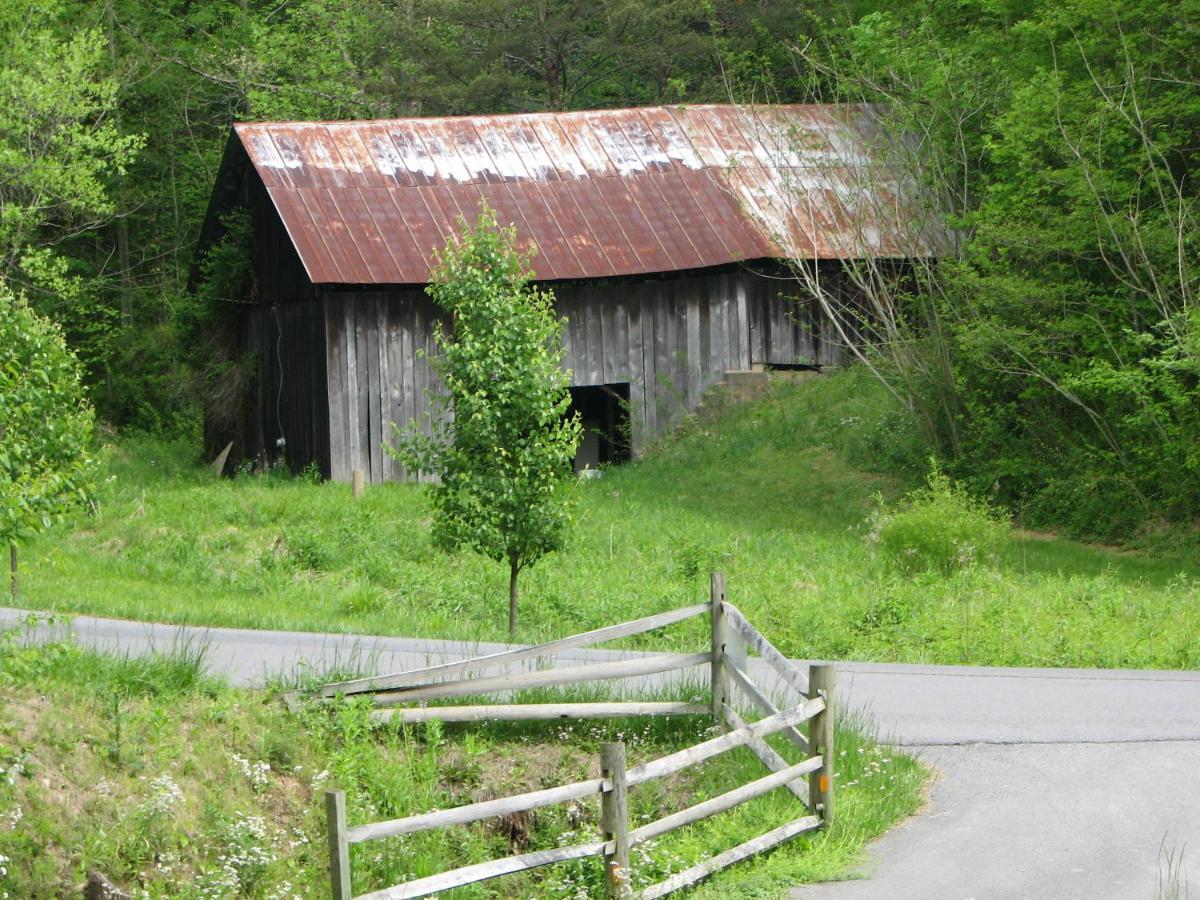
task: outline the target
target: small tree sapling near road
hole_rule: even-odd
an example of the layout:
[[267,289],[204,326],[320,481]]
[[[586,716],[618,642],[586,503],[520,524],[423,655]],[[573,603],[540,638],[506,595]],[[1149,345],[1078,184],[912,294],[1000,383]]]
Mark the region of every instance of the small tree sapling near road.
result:
[[80,367],[57,326],[33,312],[22,297],[16,296],[0,281],[0,545],[10,547],[11,595],[17,594],[16,544],[49,526],[76,503],[84,499],[93,474],[93,462],[88,452],[93,426],[93,412],[86,399],[80,379]]
[[451,316],[450,328],[435,325],[435,339],[442,355],[432,361],[448,392],[435,400],[450,414],[434,418],[431,437],[412,427],[400,433],[391,454],[410,469],[435,473],[441,481],[432,488],[434,542],[445,550],[467,548],[509,566],[509,633],[516,631],[519,572],[563,546],[571,519],[570,489],[573,457],[582,431],[578,419],[566,415],[569,404],[568,373],[562,368],[561,323],[553,312],[553,294],[531,286],[528,258],[515,251],[515,230],[498,228],[494,213],[484,206],[473,229],[464,222],[462,231],[442,252],[426,292]]

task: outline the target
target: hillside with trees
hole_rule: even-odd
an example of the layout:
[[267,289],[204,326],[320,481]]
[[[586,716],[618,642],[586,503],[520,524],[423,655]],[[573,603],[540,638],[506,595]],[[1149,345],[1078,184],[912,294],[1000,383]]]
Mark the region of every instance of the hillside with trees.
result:
[[192,433],[213,362],[195,335],[222,310],[219,283],[188,292],[196,242],[232,121],[487,113],[720,101],[871,101],[896,133],[910,136],[902,150],[953,230],[953,245],[938,263],[898,278],[883,269],[860,273],[887,302],[878,346],[866,362],[893,393],[898,409],[948,474],[1016,513],[1024,523],[1112,541],[1193,532],[1200,503],[1200,314],[1197,310],[1196,152],[1200,142],[1200,94],[1195,47],[1200,4],[1131,0],[1048,2],[838,2],[806,7],[790,3],[464,0],[226,0],[157,3],[8,0],[0,9],[0,204],[0,280],[61,326],[82,363],[97,416],[121,432]]

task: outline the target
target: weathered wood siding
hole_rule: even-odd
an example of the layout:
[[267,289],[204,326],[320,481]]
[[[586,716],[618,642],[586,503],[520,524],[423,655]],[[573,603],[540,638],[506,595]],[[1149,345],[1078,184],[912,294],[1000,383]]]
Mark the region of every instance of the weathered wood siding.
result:
[[436,411],[430,402],[430,393],[441,389],[428,362],[435,349],[432,327],[438,312],[422,289],[397,289],[377,292],[327,291],[324,295],[324,319],[327,338],[325,362],[328,374],[328,407],[332,479],[349,482],[353,469],[362,469],[369,482],[406,479],[408,473],[382,447],[393,438],[393,426],[404,428],[412,421],[427,422]]
[[[633,453],[638,454],[647,443],[670,429],[726,371],[751,367],[749,284],[755,277],[741,270],[655,279],[555,285],[558,313],[568,321],[563,334],[564,366],[572,371],[571,386],[629,383]],[[407,474],[381,449],[395,425],[402,428],[414,419],[421,423],[431,411],[428,393],[435,386],[428,356],[435,352],[431,329],[437,311],[421,289],[392,289],[374,292],[352,290],[324,293],[331,473],[334,480],[349,480],[352,469],[361,468],[372,482],[405,478]]]
[[[857,315],[841,315],[840,325],[825,315],[819,302],[793,277],[780,267],[758,275],[744,275],[744,283],[749,296],[751,362],[755,365],[803,365],[820,366],[837,365],[847,361],[847,339],[860,339]],[[853,293],[839,264],[820,263],[820,289],[834,298],[834,305],[844,312],[858,305],[853,303]]]
[[725,371],[749,368],[748,311],[743,272],[728,272],[640,281],[556,285],[557,312],[568,321],[564,331],[564,365],[572,371],[571,386],[629,383],[633,453],[637,456],[647,444],[670,429],[685,412],[694,408],[705,390],[723,379]]
[[246,206],[253,218],[252,273],[244,287],[244,295],[219,308],[212,338],[223,349],[228,365],[245,373],[241,379],[226,379],[227,392],[206,397],[205,450],[211,458],[232,440],[230,468],[239,460],[276,464],[284,460],[295,473],[314,463],[326,476],[330,474],[324,317],[317,289],[309,280],[280,219],[256,176],[245,185]]

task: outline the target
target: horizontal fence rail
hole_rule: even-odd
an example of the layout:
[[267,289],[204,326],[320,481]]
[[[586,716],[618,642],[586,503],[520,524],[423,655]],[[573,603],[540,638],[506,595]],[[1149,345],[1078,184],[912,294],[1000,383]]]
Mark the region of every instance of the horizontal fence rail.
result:
[[821,757],[813,757],[795,765],[748,783],[740,787],[638,828],[630,832],[630,844],[637,844],[732,808],[797,778],[808,774],[820,768],[822,764]]
[[647,889],[640,895],[643,900],[652,900],[689,886],[720,870],[793,838],[804,832],[816,829],[822,825],[822,819],[817,816],[805,816],[735,847],[681,872]]
[[507,692],[526,689],[617,679],[663,673],[690,667],[710,664],[709,653],[699,653],[681,657],[675,654],[596,663],[530,672],[460,680],[440,684],[415,686],[375,694],[376,706],[386,707],[414,701],[478,694]]
[[389,821],[370,824],[349,829],[347,839],[351,844],[365,841],[414,833],[440,827],[464,824],[485,818],[526,811],[557,803],[566,802],[599,793],[607,787],[604,779],[596,778],[580,782],[422,814]]
[[555,863],[601,855],[604,851],[607,842],[600,841],[591,843],[531,852],[472,865],[389,888],[359,896],[357,900],[402,900],[421,897],[462,886]]
[[627,776],[630,785],[668,776],[756,739],[768,736],[800,722],[810,720],[825,709],[825,699],[819,697],[808,701],[796,709],[786,711],[669,755],[631,768]]
[[[689,886],[716,872],[832,821],[833,797],[832,668],[810,665],[807,678],[726,599],[724,578],[714,572],[710,602],[669,611],[542,644],[396,674],[328,684],[315,693],[320,699],[370,692],[379,708],[371,712],[371,720],[396,722],[570,719],[709,714],[726,729],[724,733],[661,757],[627,768],[624,743],[604,744],[600,752],[601,777],[349,828],[343,792],[326,791],[332,897],[336,900],[352,900],[349,851],[352,845],[471,823],[596,796],[600,797],[600,840],[570,846],[533,851],[466,866],[358,896],[358,900],[396,900],[426,896],[481,881],[570,860],[603,857],[605,892],[609,898],[632,898],[629,849],[786,787],[805,807],[805,815],[685,869],[638,893],[639,898],[657,898]],[[564,703],[504,703],[426,706],[425,701],[474,695],[509,694],[517,690],[656,675],[702,665],[710,666],[712,697],[706,702],[623,701]],[[631,830],[626,792],[648,782],[670,776],[743,746],[763,762],[768,774]],[[648,656],[525,672],[468,677],[463,675],[650,631],[707,613],[712,617],[709,652]],[[802,700],[780,710],[750,675],[748,651],[756,652]],[[799,762],[790,762],[767,741],[778,734],[805,754]],[[748,722],[738,708],[737,696],[763,718]]]
[[598,702],[451,706],[385,709],[371,712],[370,719],[379,722],[396,721],[406,723],[420,723],[436,719],[442,721],[535,720],[611,718],[643,716],[706,715],[711,711],[708,704],[681,702],[635,702]]
[[708,613],[710,605],[702,603],[574,635],[554,641],[390,675],[350,680],[323,685],[318,692],[321,697],[380,691],[418,684],[437,678],[548,656],[564,651],[606,642],[654,630]]

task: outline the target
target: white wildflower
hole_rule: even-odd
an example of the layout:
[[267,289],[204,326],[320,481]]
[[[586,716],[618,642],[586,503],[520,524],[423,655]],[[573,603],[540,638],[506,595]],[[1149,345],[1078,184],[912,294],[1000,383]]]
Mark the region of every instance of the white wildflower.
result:
[[236,753],[232,753],[230,758],[254,791],[260,791],[267,787],[270,781],[270,764],[264,761],[253,762]]
[[149,790],[148,795],[142,804],[141,809],[144,814],[151,817],[168,817],[174,814],[184,798],[183,792],[179,786],[169,774],[165,773],[156,777],[149,782]]

